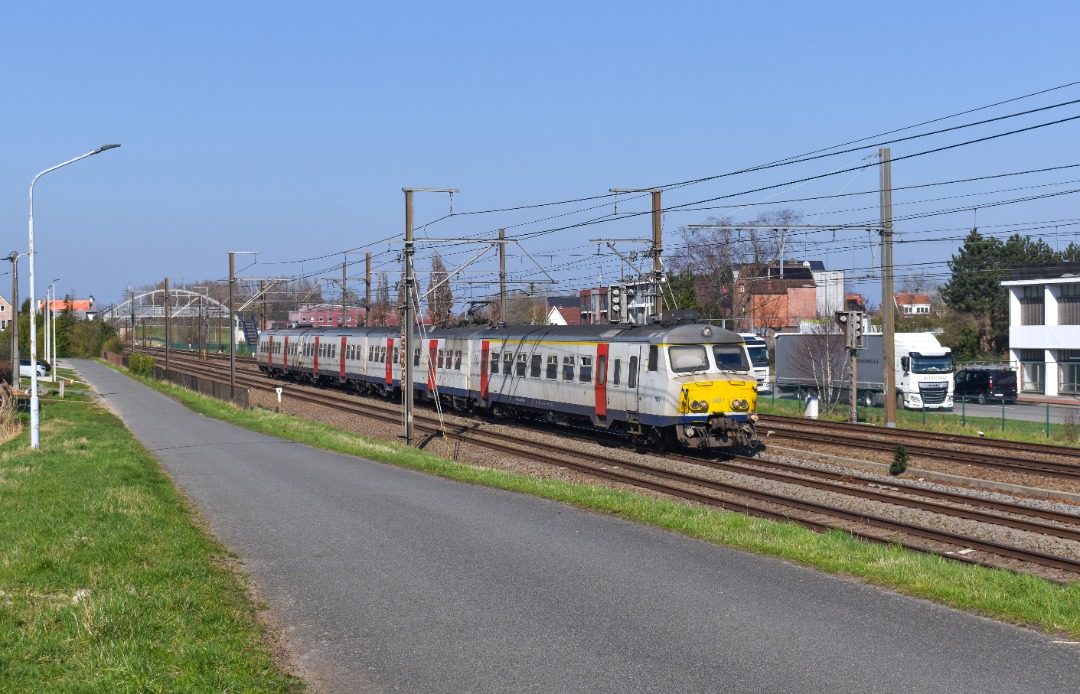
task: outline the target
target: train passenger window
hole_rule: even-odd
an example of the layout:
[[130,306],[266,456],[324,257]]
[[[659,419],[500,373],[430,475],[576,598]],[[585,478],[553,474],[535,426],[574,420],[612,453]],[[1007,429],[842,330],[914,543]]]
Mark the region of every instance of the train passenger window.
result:
[[546,379],[557,379],[558,362],[559,360],[557,355],[549,355],[546,370]]
[[592,378],[592,357],[583,355],[580,360],[579,377],[580,382],[585,383],[591,382]]
[[455,350],[454,366],[453,368],[458,371],[462,370],[461,369],[462,355],[462,350]]
[[636,356],[632,356],[629,361],[627,383],[629,389],[633,389],[636,388],[637,384],[638,358]]
[[378,363],[385,363],[386,353],[386,346],[380,346],[379,350],[379,354]]
[[336,358],[337,356],[336,351],[337,353],[337,345],[330,345],[330,357],[332,358]]
[[490,357],[490,368],[489,373],[494,375],[499,373],[500,352],[491,352]]
[[597,384],[602,385],[606,384],[607,359],[607,355],[599,355],[597,359],[597,369],[596,380]]
[[401,357],[400,354],[400,348],[398,347],[394,347],[393,357],[394,363],[398,363],[399,362]]
[[421,355],[421,349],[419,348],[414,349],[413,362],[414,367],[418,367],[420,365]]
[[517,357],[516,374],[519,377],[525,377],[526,373],[527,363],[527,355],[523,353],[519,353]]
[[438,349],[437,354],[437,369],[444,369],[444,349]]
[[652,344],[649,349],[648,362],[648,371],[652,372],[658,370],[658,347]]
[[621,378],[621,359],[614,359],[613,370],[613,377],[612,384],[619,387]]
[[563,381],[573,381],[574,377],[575,356],[571,355],[563,357]]
[[542,370],[542,356],[538,354],[534,354],[531,358],[530,371],[530,377],[535,378],[540,378]]
[[508,351],[503,353],[503,373],[508,375],[512,374],[513,370],[513,353]]
[[368,362],[372,362],[375,360],[374,357],[374,346],[369,344],[369,348],[367,360]]

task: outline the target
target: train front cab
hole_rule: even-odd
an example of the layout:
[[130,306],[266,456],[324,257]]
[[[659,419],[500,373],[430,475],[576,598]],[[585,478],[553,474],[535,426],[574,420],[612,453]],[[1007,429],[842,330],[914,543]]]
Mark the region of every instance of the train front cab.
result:
[[757,383],[752,371],[745,347],[735,334],[707,326],[694,325],[677,328],[650,341],[642,378],[642,398],[647,404],[640,420],[674,437],[680,445],[690,448],[735,448],[751,450],[759,445],[756,434]]

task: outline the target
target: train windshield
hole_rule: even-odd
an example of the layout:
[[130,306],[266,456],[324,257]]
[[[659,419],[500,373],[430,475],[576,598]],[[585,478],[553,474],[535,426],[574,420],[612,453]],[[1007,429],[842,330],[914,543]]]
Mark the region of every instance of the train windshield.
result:
[[709,366],[707,353],[705,347],[701,345],[685,345],[683,346],[673,346],[668,348],[670,363],[674,373],[690,373],[707,370]]
[[744,372],[749,370],[749,365],[746,352],[742,345],[732,344],[727,344],[721,345],[713,345],[713,353],[718,368],[723,371],[740,371]]

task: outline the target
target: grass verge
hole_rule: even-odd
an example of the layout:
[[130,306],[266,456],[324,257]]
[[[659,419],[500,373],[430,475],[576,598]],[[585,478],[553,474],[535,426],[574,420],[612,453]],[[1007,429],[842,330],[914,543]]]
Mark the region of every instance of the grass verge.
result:
[[134,440],[119,420],[85,398],[49,399],[43,404],[40,450],[30,451],[28,430],[0,446],[0,661],[0,691],[171,692],[251,691],[266,692],[300,692],[305,685],[277,670],[264,639],[264,630],[240,577],[228,568],[228,552],[196,526],[194,512],[147,451]]
[[1080,583],[1061,585],[1033,576],[963,564],[893,546],[882,546],[859,541],[840,531],[819,535],[792,524],[783,524],[602,487],[541,480],[458,463],[422,451],[345,432],[320,424],[262,410],[242,411],[229,405],[165,383],[138,379],[159,390],[175,397],[197,412],[259,432],[319,448],[407,467],[458,480],[526,493],[660,527],[709,542],[808,565],[833,574],[851,576],[907,594],[998,619],[1080,639]]

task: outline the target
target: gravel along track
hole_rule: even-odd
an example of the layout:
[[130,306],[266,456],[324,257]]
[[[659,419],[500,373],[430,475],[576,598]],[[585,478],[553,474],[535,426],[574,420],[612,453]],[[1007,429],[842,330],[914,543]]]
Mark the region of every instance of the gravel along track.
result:
[[[694,458],[674,456],[661,459],[623,447],[613,452],[616,459],[699,476],[719,482],[818,504],[833,506],[866,516],[884,518],[1080,561],[1080,541],[1006,526],[996,523],[959,517],[947,511],[950,504],[957,508],[973,508],[957,502],[942,502],[942,511],[910,508],[897,503],[860,498],[838,489],[820,489],[792,480],[768,479],[753,473],[753,460],[739,459],[748,471],[710,469]],[[904,490],[922,489],[1018,504],[1015,512],[994,512],[1009,518],[1024,519],[1024,507],[1075,516],[1077,520],[1041,519],[1039,523],[1080,533],[1080,505],[929,482],[908,476],[899,479],[852,465],[837,465],[766,452],[755,456],[762,462],[771,461],[799,467],[810,477],[816,471],[846,476],[853,488],[886,490],[900,498],[917,496]],[[237,377],[245,381],[254,375],[265,386],[250,388],[250,405],[273,410],[277,405],[275,386],[286,389],[281,411],[366,436],[388,440],[401,440],[400,405],[376,398],[346,397],[384,415],[380,420],[357,416],[328,404],[324,406],[302,403],[288,396],[290,392],[307,392],[335,398],[346,396],[341,392],[264,379],[250,364],[237,363]],[[447,454],[463,462],[534,477],[590,484],[606,484],[627,489],[628,484],[612,482],[563,466],[540,463],[525,456],[462,442],[451,445],[436,439],[426,446],[434,453]],[[569,453],[593,458],[613,456],[612,443],[508,424],[479,423],[475,420],[445,415],[447,427],[472,427],[513,437],[517,442],[554,445]],[[978,551],[955,556],[1010,569],[1032,572],[1054,580],[1080,580],[1076,573],[1039,567]],[[900,539],[892,532],[874,530],[856,522],[846,524],[849,530],[865,533],[886,541]],[[934,552],[963,552],[965,547],[922,540],[912,543]],[[775,512],[792,518],[798,514],[776,505]],[[670,495],[637,488],[638,492],[664,497]],[[813,445],[814,449],[828,448],[835,455],[837,446]],[[989,477],[1008,477],[1009,473],[995,472]],[[434,416],[420,409],[416,417]],[[1023,480],[1030,484],[1032,475],[1025,473]],[[863,454],[843,449],[847,456]],[[874,456],[880,459],[892,453],[883,452]],[[1054,486],[1054,480],[1036,480]]]

